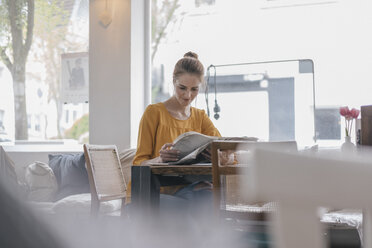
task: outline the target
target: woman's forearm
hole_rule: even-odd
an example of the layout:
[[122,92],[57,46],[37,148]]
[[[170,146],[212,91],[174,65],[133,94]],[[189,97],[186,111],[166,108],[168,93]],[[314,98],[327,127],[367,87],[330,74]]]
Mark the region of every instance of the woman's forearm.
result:
[[141,165],[148,165],[154,163],[161,163],[162,161],[160,157],[158,157],[151,159],[142,161],[140,164]]

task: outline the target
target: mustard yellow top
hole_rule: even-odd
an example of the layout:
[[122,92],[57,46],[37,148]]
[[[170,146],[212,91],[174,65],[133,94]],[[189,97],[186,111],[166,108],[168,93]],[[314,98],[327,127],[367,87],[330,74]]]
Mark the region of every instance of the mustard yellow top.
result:
[[189,131],[193,131],[212,136],[221,136],[219,132],[215,127],[212,122],[204,111],[193,107],[191,107],[191,113],[189,118],[185,120],[180,120],[173,117],[168,111],[163,103],[158,103],[147,106],[140,123],[137,145],[137,151],[133,161],[133,165],[140,165],[141,162],[147,160],[152,159],[159,156],[159,152],[162,146],[166,143],[171,143],[181,134]]

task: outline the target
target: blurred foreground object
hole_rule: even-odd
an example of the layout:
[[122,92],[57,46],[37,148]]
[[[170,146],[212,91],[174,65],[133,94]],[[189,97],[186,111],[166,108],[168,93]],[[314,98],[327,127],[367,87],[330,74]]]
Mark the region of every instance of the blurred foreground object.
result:
[[370,158],[359,157],[335,159],[330,156],[326,157],[284,153],[276,151],[264,150],[256,150],[255,155],[256,161],[247,177],[246,194],[247,198],[262,201],[278,201],[278,209],[274,221],[274,237],[277,248],[292,248],[296,247],[309,248],[316,248],[325,247],[325,242],[322,238],[323,232],[317,211],[318,207],[353,208],[363,209],[363,247],[372,248],[371,231],[371,212],[372,200],[370,196],[372,169],[370,165]]

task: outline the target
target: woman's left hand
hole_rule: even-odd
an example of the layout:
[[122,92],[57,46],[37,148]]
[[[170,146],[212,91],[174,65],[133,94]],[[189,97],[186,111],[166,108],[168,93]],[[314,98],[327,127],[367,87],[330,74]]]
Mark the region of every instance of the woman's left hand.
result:
[[220,151],[218,152],[219,160],[221,165],[231,165],[235,163],[235,155],[233,150],[223,150],[225,151]]
[[[229,165],[234,164],[235,160],[235,154],[233,150],[223,150],[225,151],[220,151],[218,152],[219,160],[221,165]],[[211,161],[211,150],[212,149],[208,148],[201,153],[207,160]]]

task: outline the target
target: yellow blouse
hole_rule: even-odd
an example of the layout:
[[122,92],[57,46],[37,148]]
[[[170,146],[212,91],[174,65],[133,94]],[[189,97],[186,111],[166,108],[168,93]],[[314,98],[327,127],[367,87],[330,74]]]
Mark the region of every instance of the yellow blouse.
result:
[[212,122],[206,114],[204,110],[196,109],[198,108],[191,107],[191,114],[189,118],[185,120],[180,120],[173,117],[168,111],[163,103],[148,105],[143,115],[140,124],[137,145],[137,151],[133,163],[135,165],[140,165],[141,162],[147,160],[152,159],[159,156],[159,152],[162,146],[166,143],[171,143],[181,134],[189,131],[193,131],[212,136],[221,136],[219,132],[215,127]]
[[[166,143],[171,143],[181,134],[189,131],[193,131],[208,135],[221,137],[220,133],[215,127],[212,122],[203,110],[191,107],[191,116],[186,120],[179,120],[173,117],[168,111],[163,103],[156,103],[148,106],[145,111],[140,122],[136,154],[133,161],[133,165],[140,165],[143,161],[155,158],[159,156],[159,152],[162,146]],[[131,182],[129,182],[127,186],[126,197],[126,203],[131,202]],[[171,188],[161,187],[160,192],[163,193],[173,193],[178,187],[170,186]]]

